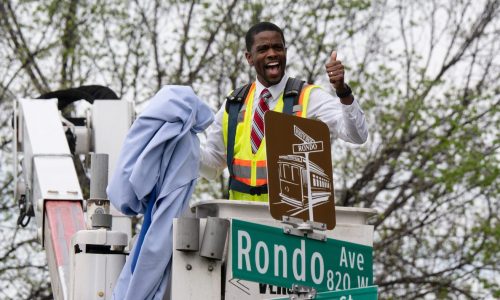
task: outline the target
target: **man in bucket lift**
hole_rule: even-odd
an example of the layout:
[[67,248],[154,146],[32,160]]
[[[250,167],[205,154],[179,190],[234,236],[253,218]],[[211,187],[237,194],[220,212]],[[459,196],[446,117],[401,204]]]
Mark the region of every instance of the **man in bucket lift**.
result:
[[[230,199],[268,202],[267,186],[266,157],[263,116],[267,109],[303,117],[319,119],[328,125],[332,139],[339,138],[350,143],[361,144],[367,140],[368,132],[364,114],[354,97],[350,88],[344,81],[344,67],[341,61],[337,59],[337,52],[333,51],[325,67],[330,82],[335,90],[337,98],[331,95],[318,86],[305,84],[301,81],[290,77],[285,72],[287,50],[283,31],[273,23],[260,22],[249,29],[245,36],[246,48],[245,56],[249,65],[253,67],[257,74],[254,82],[234,90],[215,116],[215,121],[208,130],[207,142],[201,151],[201,159],[200,172],[203,177],[214,180],[227,165],[230,174],[229,183]],[[289,90],[298,90],[300,97],[292,95]]]

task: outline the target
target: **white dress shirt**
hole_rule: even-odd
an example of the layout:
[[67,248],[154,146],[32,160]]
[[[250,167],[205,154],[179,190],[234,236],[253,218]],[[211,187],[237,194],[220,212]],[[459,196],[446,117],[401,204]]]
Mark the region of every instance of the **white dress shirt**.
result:
[[[307,118],[318,119],[327,124],[330,131],[330,137],[332,141],[337,138],[356,144],[362,144],[367,140],[368,132],[366,123],[364,113],[356,100],[350,105],[343,105],[337,97],[328,93],[321,88],[314,88],[311,92],[307,109]],[[215,116],[215,120],[207,130],[207,141],[201,146],[200,175],[208,179],[215,179],[227,165],[226,159],[226,151],[224,143],[222,124],[223,115],[225,110],[225,102]],[[274,109],[284,89],[289,76],[285,75],[279,83],[268,88],[273,98],[268,102],[270,110]],[[256,78],[256,86],[252,110],[252,116],[258,103],[257,99],[265,87]]]

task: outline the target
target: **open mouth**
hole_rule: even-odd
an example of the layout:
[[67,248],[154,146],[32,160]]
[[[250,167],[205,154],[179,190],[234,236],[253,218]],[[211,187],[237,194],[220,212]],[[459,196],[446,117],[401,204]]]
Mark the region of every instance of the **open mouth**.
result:
[[280,75],[280,66],[279,62],[272,62],[265,65],[265,68],[267,72],[270,77],[275,77]]

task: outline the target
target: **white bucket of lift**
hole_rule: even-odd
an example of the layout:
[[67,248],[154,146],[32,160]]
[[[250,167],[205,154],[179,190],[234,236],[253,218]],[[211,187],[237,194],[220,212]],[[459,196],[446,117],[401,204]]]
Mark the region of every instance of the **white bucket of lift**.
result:
[[[236,299],[240,300],[249,299],[267,299],[287,294],[286,290],[278,287],[266,285],[263,291],[263,285],[256,282],[227,278],[226,274],[231,274],[231,263],[224,261],[214,261],[201,257],[198,253],[177,251],[173,250],[172,269],[171,299],[220,299],[224,293],[224,300]],[[268,203],[244,201],[216,200],[204,200],[193,204],[192,209],[196,211],[196,216],[200,218],[200,244],[202,239],[207,217],[234,218],[275,227],[283,227],[282,223],[271,218],[269,211]],[[375,209],[347,207],[336,207],[336,227],[332,230],[326,231],[326,237],[368,246],[373,246],[373,226],[367,224],[367,220],[376,214]],[[174,220],[174,237],[177,227],[177,220]],[[174,238],[174,249],[176,247]]]

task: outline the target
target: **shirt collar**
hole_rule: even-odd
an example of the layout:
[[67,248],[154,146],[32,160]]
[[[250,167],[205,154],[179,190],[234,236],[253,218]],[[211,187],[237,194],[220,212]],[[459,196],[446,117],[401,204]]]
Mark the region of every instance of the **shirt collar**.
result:
[[[268,89],[272,96],[272,100],[274,100],[278,99],[282,92],[284,91],[286,83],[289,77],[286,73],[285,73],[283,77],[279,83],[268,87]],[[258,98],[263,90],[266,88],[256,77],[256,84],[255,97]]]

